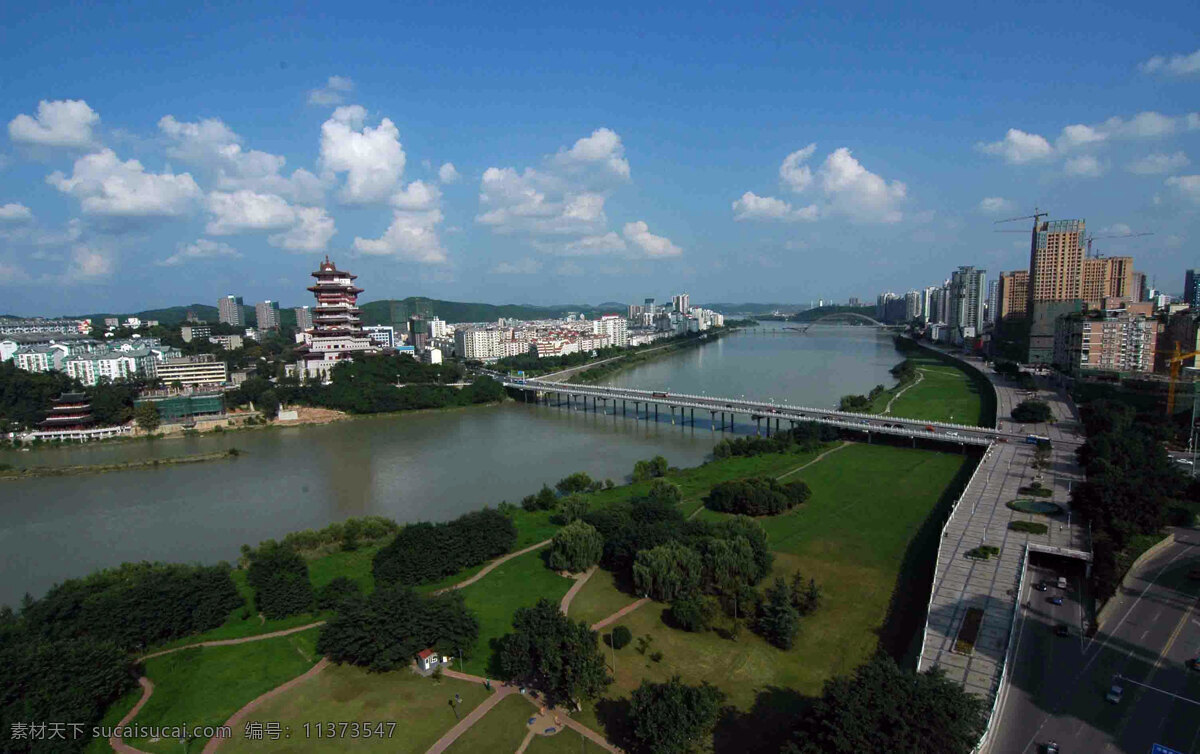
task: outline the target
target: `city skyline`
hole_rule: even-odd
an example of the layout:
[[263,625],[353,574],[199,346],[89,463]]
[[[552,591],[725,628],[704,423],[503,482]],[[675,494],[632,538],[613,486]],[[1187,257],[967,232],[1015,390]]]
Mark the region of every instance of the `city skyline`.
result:
[[[239,9],[187,17],[193,40],[156,66],[142,63],[162,53],[150,40],[182,19],[151,16],[143,27],[114,29],[112,39],[94,40],[83,29],[110,26],[105,8],[62,9],[12,18],[5,54],[9,68],[27,73],[9,83],[0,119],[0,278],[12,314],[40,314],[46,300],[69,300],[78,310],[102,310],[137,297],[133,310],[215,298],[232,290],[255,302],[301,287],[310,265],[330,252],[372,277],[379,299],[419,295],[452,300],[542,304],[637,300],[647,277],[668,279],[700,301],[803,302],[919,287],[963,263],[996,273],[1026,266],[1022,236],[993,234],[993,221],[1048,207],[1051,219],[1084,218],[1098,235],[1153,230],[1153,237],[1097,242],[1104,255],[1133,255],[1159,288],[1177,293],[1200,231],[1199,114],[1182,105],[1197,84],[1191,29],[1200,12],[1180,3],[1161,22],[1116,9],[1089,15],[1047,8],[1034,26],[982,21],[954,5],[938,11],[940,26],[898,11],[867,22],[851,11],[819,9],[791,18],[770,9],[700,18],[670,7],[649,18],[619,8],[591,17],[587,31],[557,24],[554,13],[517,22],[483,7],[458,25],[453,42],[428,42],[448,21],[434,10],[390,20],[377,7],[363,10],[388,41],[348,25],[331,33],[317,22],[291,18],[291,36],[270,35],[271,23]],[[547,66],[545,33],[561,29],[568,49]],[[393,66],[362,62],[388,59],[397,42],[413,53]],[[1057,44],[1060,28],[1102,44]],[[104,70],[88,65],[88,52],[105,55]],[[493,41],[493,27],[512,32],[504,44]],[[919,28],[924,45],[906,44]],[[658,73],[648,82],[639,60]]]

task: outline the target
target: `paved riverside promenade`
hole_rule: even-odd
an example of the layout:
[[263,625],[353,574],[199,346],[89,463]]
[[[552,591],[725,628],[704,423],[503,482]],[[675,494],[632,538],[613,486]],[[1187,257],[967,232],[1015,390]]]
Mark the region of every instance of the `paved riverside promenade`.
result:
[[[978,361],[967,360],[990,378],[997,393],[998,422],[1004,430],[1046,436],[1054,441],[1049,468],[1039,472],[1032,467],[1035,446],[1015,439],[990,445],[946,523],[941,540],[919,662],[920,671],[938,665],[948,677],[985,699],[991,709],[1003,684],[1005,659],[1009,648],[1027,550],[1042,551],[1090,560],[1090,548],[1086,530],[1064,516],[1048,517],[1014,511],[1005,504],[1022,496],[1018,490],[1037,478],[1054,493],[1048,499],[1069,510],[1070,487],[1082,479],[1074,454],[1081,438],[1077,415],[1068,397],[1040,378],[1037,395],[1026,395]],[[1035,397],[1050,404],[1056,420],[1053,424],[1016,425],[1011,419],[1011,408],[1022,400]],[[968,609],[975,607],[984,612],[974,647],[956,652],[956,639]],[[1009,530],[1012,521],[1030,521],[1048,524],[1048,532],[1038,535]],[[983,561],[966,557],[966,552],[983,544],[999,548],[1001,552]]]

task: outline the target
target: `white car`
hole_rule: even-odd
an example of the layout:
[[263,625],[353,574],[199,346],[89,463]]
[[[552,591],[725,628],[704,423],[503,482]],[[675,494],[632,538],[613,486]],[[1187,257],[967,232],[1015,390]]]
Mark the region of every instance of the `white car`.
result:
[[951,436],[956,437],[960,436],[960,433],[956,431],[948,431],[945,433],[947,436]]

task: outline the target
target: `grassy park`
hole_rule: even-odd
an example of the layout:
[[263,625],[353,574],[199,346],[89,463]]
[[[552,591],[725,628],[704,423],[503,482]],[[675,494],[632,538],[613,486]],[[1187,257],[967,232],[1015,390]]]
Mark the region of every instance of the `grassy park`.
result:
[[[235,728],[233,738],[222,747],[222,752],[325,752],[333,750],[421,754],[456,723],[455,711],[448,702],[457,694],[463,699],[457,715],[466,715],[489,694],[481,685],[445,678],[439,681],[419,676],[406,669],[387,673],[371,673],[355,667],[331,665],[314,677],[263,704],[250,717],[258,722],[276,721],[290,728],[291,738],[287,740],[245,740],[244,729]],[[342,720],[368,722],[396,722],[391,738],[328,739],[305,735],[304,723]]]
[[[315,647],[317,634],[315,629],[287,636],[239,645],[191,648],[145,661],[145,674],[155,685],[154,693],[133,721],[135,725],[159,726],[190,725],[220,726],[238,709],[267,691],[307,671],[317,662]],[[154,741],[142,739],[129,742],[136,747],[148,751],[175,754],[179,749],[179,742],[175,739]]]
[[985,403],[980,384],[965,370],[943,360],[923,349],[907,353],[908,357],[923,376],[920,382],[913,385],[894,401],[890,414],[897,417],[966,424],[989,423]]
[[448,754],[490,754],[490,752],[513,752],[518,748],[528,731],[526,723],[529,717],[537,712],[536,708],[525,698],[518,694],[512,694],[499,702],[484,717],[461,736],[446,750]]

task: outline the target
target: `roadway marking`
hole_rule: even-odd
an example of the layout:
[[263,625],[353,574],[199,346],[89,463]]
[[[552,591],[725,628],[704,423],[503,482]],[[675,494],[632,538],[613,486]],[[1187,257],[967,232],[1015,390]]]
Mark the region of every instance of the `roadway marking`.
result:
[[1200,706],[1200,700],[1193,699],[1144,683],[1138,682],[1121,675],[1121,681],[1130,683],[1134,685],[1139,686],[1170,696],[1178,700]]

